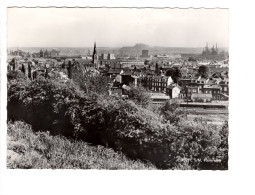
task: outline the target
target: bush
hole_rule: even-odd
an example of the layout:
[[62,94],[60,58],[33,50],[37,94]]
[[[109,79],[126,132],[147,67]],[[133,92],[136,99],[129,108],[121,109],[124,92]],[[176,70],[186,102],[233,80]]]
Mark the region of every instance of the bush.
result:
[[148,107],[151,102],[150,94],[148,92],[144,87],[140,86],[134,87],[136,86],[131,86],[130,90],[127,91],[127,94],[130,100],[134,101],[135,103],[140,105],[145,108]]
[[171,103],[170,101],[166,101],[159,110],[159,114],[162,115],[165,120],[168,121],[173,124],[178,125],[181,121],[183,119],[187,119],[187,112],[184,111],[180,109],[179,104],[178,102],[174,101]]
[[84,67],[81,66],[83,65],[78,65],[74,68],[72,75],[73,73],[73,80],[83,91],[89,95],[89,94],[94,93],[102,95],[108,95],[108,92],[109,88],[108,84],[110,81],[109,77],[99,74],[93,74],[84,71]]
[[32,125],[34,130],[43,130],[50,129],[54,135],[59,133],[70,136],[74,135],[73,129],[75,130],[83,127],[76,121],[79,120],[75,116],[79,111],[79,107],[88,102],[83,92],[79,90],[80,89],[71,82],[63,83],[57,81],[51,80],[47,80],[43,78],[40,78],[29,83],[23,83],[19,84],[13,82],[10,86],[8,92],[8,102],[7,106],[8,112],[8,118],[15,120],[23,120],[27,122]]
[[8,118],[14,120],[21,119],[32,125],[35,130],[48,130],[54,134],[59,134],[84,140],[98,144],[108,145],[117,150],[121,150],[122,152],[135,159],[149,160],[159,168],[166,169],[226,169],[227,156],[226,139],[226,130],[220,130],[215,126],[197,122],[188,123],[180,118],[183,116],[178,113],[178,104],[174,103],[173,104],[167,103],[161,108],[161,116],[151,111],[136,104],[130,100],[124,100],[113,97],[97,95],[89,96],[81,90],[78,86],[71,82],[63,83],[57,81],[42,79],[38,79],[28,83],[24,82],[24,86],[21,87],[14,82],[10,82],[8,93]]
[[139,161],[134,161],[127,158],[122,153],[113,151],[113,149],[102,147],[104,146],[92,146],[82,141],[69,140],[62,136],[53,136],[49,135],[49,132],[33,132],[30,125],[19,121],[12,123],[8,123],[8,127],[7,157],[7,167],[13,169],[89,169],[156,169],[153,165]]

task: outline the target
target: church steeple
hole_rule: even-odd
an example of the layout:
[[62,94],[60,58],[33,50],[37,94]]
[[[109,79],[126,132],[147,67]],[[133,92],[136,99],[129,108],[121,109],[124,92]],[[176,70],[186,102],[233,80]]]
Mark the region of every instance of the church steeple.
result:
[[96,41],[94,44],[93,54],[92,59],[92,63],[93,63],[96,68],[97,66],[97,61],[98,59],[96,45]]

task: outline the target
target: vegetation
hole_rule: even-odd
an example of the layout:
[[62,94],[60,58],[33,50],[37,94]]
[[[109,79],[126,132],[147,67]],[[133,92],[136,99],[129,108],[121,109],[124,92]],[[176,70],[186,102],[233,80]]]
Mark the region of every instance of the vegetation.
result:
[[210,69],[206,66],[202,65],[203,66],[200,66],[198,70],[198,74],[203,78],[208,78],[209,70]]
[[153,165],[131,160],[126,157],[122,153],[113,151],[113,149],[102,147],[104,146],[92,146],[82,141],[78,141],[70,140],[62,136],[52,136],[47,132],[38,132],[34,133],[31,128],[31,126],[23,122],[17,121],[13,123],[8,122],[8,131],[7,162],[7,167],[13,169],[17,168],[24,169],[156,169]]
[[166,76],[171,76],[172,80],[173,78],[174,83],[177,83],[179,78],[183,76],[182,75],[180,69],[178,67],[174,67],[170,69],[166,72]]
[[[221,127],[193,121],[181,120],[186,115],[180,112],[176,103],[170,104],[169,102],[155,112],[143,105],[143,98],[140,102],[138,88],[134,88],[130,99],[125,100],[115,97],[105,96],[100,92],[98,95],[94,87],[90,92],[81,89],[82,84],[78,84],[71,81],[64,83],[57,80],[49,80],[42,78],[29,82],[19,79],[9,79],[8,90],[8,116],[9,120],[23,120],[32,125],[34,130],[48,131],[54,135],[63,135],[72,139],[81,140],[107,146],[122,152],[132,159],[139,159],[146,162],[149,161],[154,164],[157,168],[164,169],[227,169],[227,138],[228,126]],[[22,87],[18,84],[22,82]]]
[[160,75],[160,71],[158,63],[156,63],[155,68],[155,73],[156,75]]
[[140,105],[145,108],[149,106],[151,102],[150,96],[148,92],[144,87],[140,86],[134,87],[136,86],[131,86],[129,91],[127,91],[127,94],[129,98],[130,99],[136,103],[136,104]]
[[197,61],[197,59],[193,57],[189,57],[188,60],[189,61],[193,61],[193,62]]
[[187,119],[187,110],[186,112],[180,109],[179,104],[175,101],[171,103],[170,101],[166,101],[160,109],[159,113],[163,116],[165,120],[170,122],[171,123],[176,125],[180,124],[181,120],[183,119]]
[[81,70],[81,68],[76,66],[75,69],[72,74],[73,74],[73,80],[85,93],[89,94],[93,93],[91,94],[98,93],[96,94],[106,95],[108,94],[110,79],[106,76],[99,74],[92,74],[89,72],[85,72]]

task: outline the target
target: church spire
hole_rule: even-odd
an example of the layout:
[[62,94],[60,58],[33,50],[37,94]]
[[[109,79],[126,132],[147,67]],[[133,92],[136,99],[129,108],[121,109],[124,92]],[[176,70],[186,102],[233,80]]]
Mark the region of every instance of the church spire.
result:
[[92,59],[93,59],[92,62],[94,65],[97,61],[97,54],[96,45],[96,41],[94,44],[93,54]]

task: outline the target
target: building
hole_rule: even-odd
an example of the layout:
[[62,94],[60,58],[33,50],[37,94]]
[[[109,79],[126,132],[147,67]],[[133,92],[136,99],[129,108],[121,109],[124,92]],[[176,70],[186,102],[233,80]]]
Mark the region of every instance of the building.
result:
[[120,64],[121,68],[129,68],[135,66],[139,66],[144,65],[144,60],[118,60],[119,64]]
[[114,78],[118,75],[120,75],[121,71],[121,69],[111,69],[107,72],[107,76],[111,77],[109,78]]
[[12,49],[9,53],[9,55],[16,56],[26,57],[30,57],[30,53],[29,52],[25,52],[21,50],[12,51]]
[[191,78],[187,77],[182,77],[184,78],[179,78],[178,80],[178,84],[182,87],[188,86],[191,81]]
[[41,49],[38,53],[33,53],[32,55],[33,57],[48,58],[52,58],[59,57],[59,54],[61,52],[54,49],[50,51],[47,51],[47,49],[45,50]]
[[162,55],[155,55],[154,57],[159,60],[169,60],[170,56],[168,55],[164,55],[166,54]]
[[115,55],[110,53],[108,53],[107,59],[110,60],[111,60],[115,59]]
[[143,86],[144,87],[152,91],[159,92],[165,92],[165,94],[167,90],[167,86],[174,82],[170,76],[148,76],[150,75],[140,78],[141,81],[140,81]]
[[149,50],[142,50],[142,55],[139,57],[144,58],[150,58],[149,54]]
[[101,60],[107,60],[108,58],[108,54],[101,54]]
[[218,85],[205,85],[202,91],[204,94],[212,94],[212,99],[215,100],[220,100],[221,98],[221,93],[220,95],[221,87]]
[[220,80],[219,86],[221,87],[221,93],[224,94],[228,96],[229,94],[229,82],[228,78],[224,78],[221,82]]
[[59,55],[60,51],[55,50],[54,48],[51,52],[50,50],[50,55],[49,53],[50,57],[59,57]]
[[205,57],[213,55],[218,55],[219,50],[218,52],[217,42],[216,44],[216,47],[214,47],[214,44],[211,49],[209,49],[208,44],[207,42],[206,45],[203,51],[202,52],[202,56],[206,56]]
[[187,85],[186,90],[188,90],[183,93],[187,93],[187,97],[191,97],[192,94],[196,94],[199,93],[199,87],[197,86],[188,86]]
[[92,65],[93,63],[95,67],[98,67],[98,58],[96,46],[96,42],[95,41],[94,46],[92,57]]
[[181,87],[177,85],[171,85],[167,87],[167,94],[169,94],[170,98],[174,99],[175,98],[179,98],[179,96],[181,91]]

